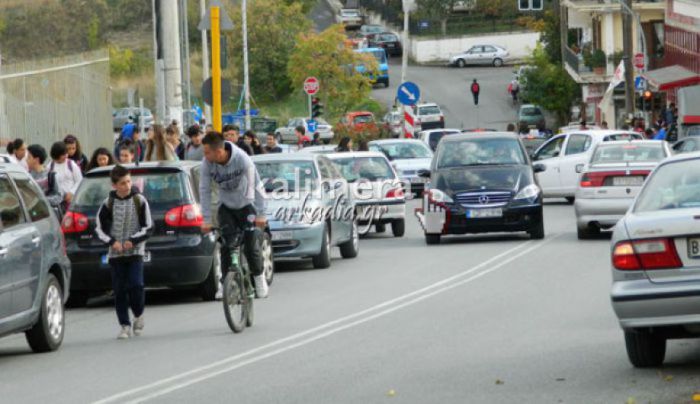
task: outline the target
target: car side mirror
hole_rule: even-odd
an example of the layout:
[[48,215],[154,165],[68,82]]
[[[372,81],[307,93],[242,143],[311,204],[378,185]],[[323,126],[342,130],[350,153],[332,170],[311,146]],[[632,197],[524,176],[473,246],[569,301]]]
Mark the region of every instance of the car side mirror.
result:
[[417,175],[420,177],[425,178],[430,178],[431,174],[430,170],[422,169],[421,169],[417,171]]
[[584,168],[584,164],[577,164],[575,167],[576,174],[577,173],[582,173]]
[[533,165],[533,169],[534,173],[540,173],[546,171],[546,165],[539,163]]

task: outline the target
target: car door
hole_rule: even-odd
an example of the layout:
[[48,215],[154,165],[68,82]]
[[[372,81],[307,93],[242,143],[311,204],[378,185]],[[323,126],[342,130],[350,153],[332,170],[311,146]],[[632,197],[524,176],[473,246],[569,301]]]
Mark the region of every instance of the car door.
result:
[[331,207],[331,241],[334,246],[348,239],[351,229],[346,222],[342,220],[342,215],[336,214],[336,204],[341,210],[347,205],[346,198],[343,197],[343,189],[336,187],[338,178],[335,174],[331,162],[324,157],[318,156],[316,160],[321,177],[322,182],[329,185],[324,185],[323,198],[324,204],[324,208]]
[[539,184],[543,192],[544,196],[556,196],[561,190],[561,184],[559,176],[561,153],[564,143],[566,139],[566,135],[560,135],[551,139],[540,147],[533,155],[533,160],[545,166],[545,171],[536,174]]
[[51,220],[56,220],[51,216],[50,208],[43,198],[43,193],[31,179],[25,174],[12,174],[11,177],[14,181],[33,228],[31,235],[31,248],[23,258],[29,262],[28,268],[15,272],[14,282],[16,286],[13,296],[13,306],[21,312],[31,309],[39,291],[39,286],[42,270],[48,263],[43,260],[53,252],[49,251],[56,245],[56,238],[60,236],[52,231]]
[[17,314],[21,311],[15,306],[13,297],[16,287],[15,279],[17,273],[30,273],[30,260],[27,256],[32,254],[32,242],[34,227],[27,219],[18,193],[8,176],[0,173],[0,323],[9,316]]
[[491,46],[484,46],[484,64],[491,64],[497,55],[497,49]]
[[580,179],[580,174],[576,170],[576,165],[584,164],[588,161],[589,155],[593,141],[592,137],[587,134],[579,134],[575,133],[569,135],[564,148],[565,152],[563,158],[561,156],[559,173],[561,182],[562,192],[567,196],[574,196]]

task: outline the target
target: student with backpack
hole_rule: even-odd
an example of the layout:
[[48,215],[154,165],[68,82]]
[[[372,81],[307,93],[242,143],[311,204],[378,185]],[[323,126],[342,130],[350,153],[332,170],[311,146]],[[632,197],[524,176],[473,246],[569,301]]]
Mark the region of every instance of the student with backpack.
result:
[[59,217],[62,217],[62,213],[59,209],[64,197],[59,190],[56,180],[56,173],[47,171],[44,166],[47,156],[46,150],[39,144],[34,144],[27,147],[27,155],[26,159],[28,167],[28,172],[41,188],[51,206],[59,213]]
[[474,104],[478,106],[479,100],[480,89],[480,85],[478,84],[477,79],[474,79],[472,84],[471,87],[471,92],[473,96],[474,102]]
[[49,172],[55,172],[57,185],[60,191],[64,196],[64,211],[71,202],[74,194],[83,178],[80,168],[73,160],[69,159],[66,144],[62,141],[58,141],[53,144],[50,151],[52,161],[49,165]]
[[[100,207],[97,214],[95,232],[98,238],[109,247],[107,258],[111,268],[112,283],[115,299],[115,309],[120,326],[117,339],[127,339],[133,335],[137,336],[141,335],[144,325],[145,294],[144,287],[143,261],[146,254],[145,245],[153,226],[148,200],[133,187],[129,170],[117,164],[110,173],[113,190]],[[133,330],[129,312],[130,308],[133,315]]]

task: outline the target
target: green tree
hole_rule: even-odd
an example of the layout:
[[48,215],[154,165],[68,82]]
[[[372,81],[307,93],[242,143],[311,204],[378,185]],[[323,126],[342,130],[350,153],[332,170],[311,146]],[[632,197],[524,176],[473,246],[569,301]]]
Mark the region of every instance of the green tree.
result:
[[303,13],[307,14],[315,7],[319,0],[284,0],[284,3],[287,5],[299,4]]
[[[339,25],[334,25],[320,33],[311,32],[298,35],[294,49],[288,65],[288,70],[294,90],[301,91],[305,79],[310,76],[315,76],[320,82],[319,97],[324,101],[327,114],[333,117],[337,117],[345,113],[354,107],[368,100],[372,85],[368,75],[376,74],[378,70],[378,64],[375,58],[369,53],[358,53],[344,44],[346,39],[343,27]],[[367,75],[359,74],[356,67],[360,65],[364,66]]]
[[418,15],[441,21],[441,30],[443,35],[447,35],[447,22],[449,17],[453,12],[457,0],[417,0],[417,9]]

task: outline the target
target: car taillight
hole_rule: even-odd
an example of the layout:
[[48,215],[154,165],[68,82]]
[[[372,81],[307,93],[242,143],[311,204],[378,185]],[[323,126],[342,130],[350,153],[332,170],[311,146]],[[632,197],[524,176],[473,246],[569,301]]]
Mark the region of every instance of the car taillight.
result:
[[651,171],[645,170],[635,170],[630,172],[622,171],[612,171],[594,172],[584,173],[581,178],[580,183],[580,187],[601,187],[605,185],[610,185],[605,183],[606,178],[613,177],[638,176],[642,176],[646,178]]
[[402,188],[395,188],[389,190],[386,195],[386,198],[403,198],[404,196],[404,192]]
[[661,269],[670,269],[682,267],[682,263],[678,255],[673,239],[657,239],[630,241],[621,242],[615,245],[613,252],[613,266],[619,270],[637,270],[644,269],[648,270]]
[[165,222],[168,226],[175,227],[200,227],[203,223],[203,217],[199,205],[194,205],[190,204],[174,208],[168,211],[165,215]]
[[80,213],[68,211],[64,216],[62,220],[61,226],[63,234],[76,233],[80,233],[86,231],[88,228],[89,222],[88,217]]

